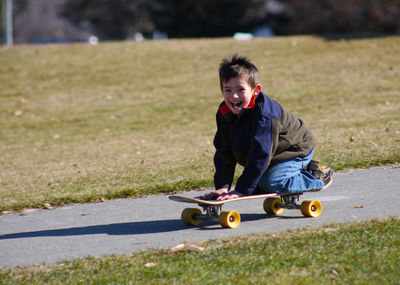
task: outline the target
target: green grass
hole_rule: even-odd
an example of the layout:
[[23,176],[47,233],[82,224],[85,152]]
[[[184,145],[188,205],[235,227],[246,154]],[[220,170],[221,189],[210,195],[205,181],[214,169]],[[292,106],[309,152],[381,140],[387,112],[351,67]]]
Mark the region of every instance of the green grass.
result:
[[138,43],[134,42],[104,43],[94,46],[84,44],[0,47],[0,212],[47,205],[59,205],[125,197],[133,197],[212,186],[213,167],[212,158],[214,150],[212,144],[215,127],[215,113],[221,98],[218,85],[217,68],[222,58],[232,52],[250,57],[259,68],[264,91],[303,119],[313,131],[317,140],[316,157],[339,170],[356,167],[367,167],[400,162],[400,37],[329,41],[315,37],[303,36],[299,37],[280,37],[239,42],[227,39],[176,40]]
[[201,245],[205,249],[201,251],[185,250],[173,253],[169,250],[153,250],[125,255],[100,257],[91,257],[51,264],[0,270],[0,284],[160,284],[399,284],[400,276],[400,219],[396,218],[387,219],[337,225],[288,231],[272,234],[255,235],[211,241]]

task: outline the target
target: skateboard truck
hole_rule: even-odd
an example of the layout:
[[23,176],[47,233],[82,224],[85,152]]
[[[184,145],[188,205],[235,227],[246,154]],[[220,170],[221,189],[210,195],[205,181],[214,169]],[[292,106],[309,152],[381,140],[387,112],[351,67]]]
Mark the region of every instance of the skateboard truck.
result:
[[203,211],[205,214],[206,219],[207,217],[213,219],[218,219],[219,214],[222,212],[222,205],[211,205],[199,204],[203,209]]
[[300,194],[296,195],[282,195],[281,198],[283,202],[283,203],[278,205],[279,207],[287,209],[301,209],[301,205],[297,203],[300,199]]

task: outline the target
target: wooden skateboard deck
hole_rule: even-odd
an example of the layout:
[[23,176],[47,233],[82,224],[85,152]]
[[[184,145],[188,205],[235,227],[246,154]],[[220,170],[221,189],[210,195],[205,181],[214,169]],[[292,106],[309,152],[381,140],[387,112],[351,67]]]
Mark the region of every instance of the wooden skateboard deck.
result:
[[183,196],[173,195],[169,196],[169,199],[174,201],[188,203],[192,203],[201,205],[205,205],[216,206],[231,202],[247,200],[264,198],[277,196],[277,194],[275,193],[272,193],[268,194],[263,194],[259,195],[245,196],[227,200],[222,201],[214,200],[204,200],[199,198],[201,197],[194,197],[192,198]]

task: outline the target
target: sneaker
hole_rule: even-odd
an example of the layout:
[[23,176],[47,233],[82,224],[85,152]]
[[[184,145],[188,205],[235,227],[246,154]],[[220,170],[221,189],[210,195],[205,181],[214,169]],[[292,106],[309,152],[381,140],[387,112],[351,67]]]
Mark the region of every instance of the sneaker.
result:
[[332,184],[333,180],[332,176],[330,175],[326,175],[328,176],[325,176],[322,180],[324,184],[324,185],[321,190],[323,190],[327,188]]
[[307,171],[311,173],[314,177],[323,181],[324,185],[322,189],[320,190],[323,190],[327,188],[332,184],[333,180],[332,176],[333,172],[332,168],[329,167],[320,162],[312,159],[305,169]]
[[327,166],[320,162],[315,160],[311,160],[309,164],[305,167],[305,170],[311,173],[315,178],[323,180],[327,177],[325,176],[332,176],[333,174],[333,169],[328,166]]

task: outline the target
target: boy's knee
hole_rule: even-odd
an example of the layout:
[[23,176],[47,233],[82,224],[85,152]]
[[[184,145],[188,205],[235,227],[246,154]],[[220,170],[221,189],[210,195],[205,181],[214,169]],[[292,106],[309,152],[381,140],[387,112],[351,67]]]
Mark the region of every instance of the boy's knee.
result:
[[273,181],[269,180],[265,181],[262,181],[258,186],[262,191],[266,193],[270,193],[281,192],[282,189],[284,189],[288,180],[289,179],[285,179],[283,180],[277,180]]

